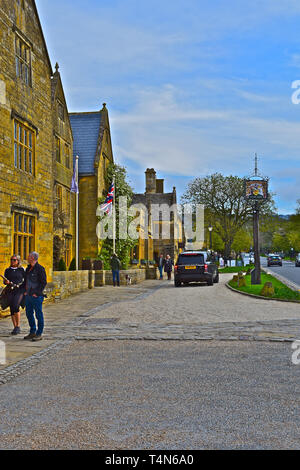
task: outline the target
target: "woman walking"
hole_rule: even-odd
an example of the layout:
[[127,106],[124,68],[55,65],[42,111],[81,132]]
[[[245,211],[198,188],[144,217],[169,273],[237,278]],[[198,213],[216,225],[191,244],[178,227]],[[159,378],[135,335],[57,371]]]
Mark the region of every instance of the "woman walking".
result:
[[25,272],[22,266],[21,268],[20,256],[14,254],[11,258],[11,266],[5,270],[4,278],[4,284],[12,288],[7,292],[7,301],[9,305],[11,314],[12,321],[14,328],[11,334],[14,335],[20,334],[20,306],[22,302],[25,290]]
[[168,278],[168,280],[171,280],[171,276],[172,270],[173,262],[170,256],[171,255],[167,255],[165,260],[164,269],[164,270],[167,274]]

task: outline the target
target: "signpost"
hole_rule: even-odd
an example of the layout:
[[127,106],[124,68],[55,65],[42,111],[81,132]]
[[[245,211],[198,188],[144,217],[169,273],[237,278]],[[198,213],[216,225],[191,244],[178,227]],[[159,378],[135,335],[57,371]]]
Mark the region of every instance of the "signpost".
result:
[[261,276],[260,253],[259,230],[259,220],[260,208],[263,203],[267,202],[269,197],[268,190],[268,179],[263,177],[258,174],[257,161],[257,155],[255,155],[255,170],[254,175],[250,177],[245,179],[245,192],[244,196],[247,201],[252,205],[253,209],[253,231],[254,253],[255,267],[251,274],[251,284],[261,284]]

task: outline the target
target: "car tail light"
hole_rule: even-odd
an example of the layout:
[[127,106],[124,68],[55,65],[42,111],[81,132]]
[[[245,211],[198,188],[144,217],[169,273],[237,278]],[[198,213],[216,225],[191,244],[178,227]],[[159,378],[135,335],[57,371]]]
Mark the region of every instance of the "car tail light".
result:
[[174,265],[174,271],[177,272],[178,268],[178,266],[176,265]]
[[208,266],[206,263],[204,266],[205,272],[208,272]]

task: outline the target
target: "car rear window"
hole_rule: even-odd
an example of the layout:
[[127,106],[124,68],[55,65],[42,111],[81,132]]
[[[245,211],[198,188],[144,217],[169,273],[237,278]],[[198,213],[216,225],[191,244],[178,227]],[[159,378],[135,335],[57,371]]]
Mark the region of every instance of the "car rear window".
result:
[[180,265],[189,265],[204,264],[204,258],[203,254],[185,254],[183,255],[179,255],[178,261],[177,264]]
[[270,258],[275,260],[279,260],[282,259],[278,256],[272,256]]

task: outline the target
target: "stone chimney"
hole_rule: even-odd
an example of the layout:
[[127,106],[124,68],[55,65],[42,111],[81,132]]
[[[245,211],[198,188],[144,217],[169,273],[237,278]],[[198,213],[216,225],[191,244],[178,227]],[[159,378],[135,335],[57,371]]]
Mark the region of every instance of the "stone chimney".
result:
[[145,173],[146,177],[146,193],[156,193],[156,173],[154,169],[153,168],[151,169],[148,168]]
[[164,191],[164,179],[156,179],[156,193],[162,193],[163,195]]

